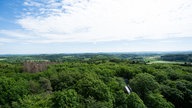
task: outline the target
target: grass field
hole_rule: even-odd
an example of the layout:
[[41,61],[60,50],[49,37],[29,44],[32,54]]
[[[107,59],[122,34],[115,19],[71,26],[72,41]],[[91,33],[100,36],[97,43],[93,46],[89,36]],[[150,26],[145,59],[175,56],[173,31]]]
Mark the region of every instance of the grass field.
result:
[[146,60],[147,64],[162,63],[173,64],[184,64],[184,62],[170,61],[166,61],[160,60],[160,56],[152,56],[150,57],[145,57],[145,62]]
[[51,60],[43,60],[45,59],[39,60],[34,60],[36,59],[32,60],[27,60],[27,61],[40,62],[49,62]]
[[175,64],[184,64],[184,62],[180,62],[172,61],[167,61],[157,60],[155,61],[151,61],[148,63],[147,64],[162,63]]
[[0,59],[0,61],[6,60],[4,59]]

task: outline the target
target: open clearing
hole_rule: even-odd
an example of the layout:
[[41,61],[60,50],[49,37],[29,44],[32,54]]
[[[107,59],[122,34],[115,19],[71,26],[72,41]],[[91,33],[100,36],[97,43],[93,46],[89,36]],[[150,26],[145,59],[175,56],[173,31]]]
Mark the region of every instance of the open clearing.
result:
[[150,61],[148,64],[161,63],[176,64],[184,64],[184,62],[180,62],[172,61],[164,61],[158,60],[160,61]]
[[0,59],[0,61],[6,60],[4,59]]

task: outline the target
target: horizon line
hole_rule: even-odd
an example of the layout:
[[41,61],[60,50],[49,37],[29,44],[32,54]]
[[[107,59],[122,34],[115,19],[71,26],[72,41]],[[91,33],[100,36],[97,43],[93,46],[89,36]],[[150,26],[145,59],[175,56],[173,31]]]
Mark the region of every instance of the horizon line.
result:
[[5,55],[52,55],[67,54],[110,54],[114,53],[119,54],[129,54],[144,53],[157,53],[155,54],[162,53],[185,53],[183,52],[187,53],[185,52],[190,53],[192,53],[192,50],[186,50],[178,51],[180,50],[176,51],[177,50],[173,51],[129,51],[131,52],[127,51],[127,52],[124,51],[120,52],[122,51],[110,52],[103,52],[105,51],[97,52],[65,52],[61,53],[63,52],[59,53],[14,53],[0,54],[0,56]]

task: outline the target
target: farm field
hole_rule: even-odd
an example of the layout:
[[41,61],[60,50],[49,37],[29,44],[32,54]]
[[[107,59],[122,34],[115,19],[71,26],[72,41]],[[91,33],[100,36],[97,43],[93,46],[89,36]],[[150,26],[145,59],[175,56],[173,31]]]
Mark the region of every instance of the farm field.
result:
[[176,64],[184,64],[184,62],[180,62],[172,61],[164,61],[158,60],[160,61],[156,60],[158,61],[152,61],[147,64],[161,63]]

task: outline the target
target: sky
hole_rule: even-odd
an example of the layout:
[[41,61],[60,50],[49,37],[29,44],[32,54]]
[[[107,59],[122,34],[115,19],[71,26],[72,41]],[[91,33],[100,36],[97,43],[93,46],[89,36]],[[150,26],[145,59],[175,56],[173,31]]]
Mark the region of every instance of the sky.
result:
[[192,51],[192,0],[0,0],[0,54],[29,54],[62,53],[79,53],[112,52],[128,52],[157,51]]

